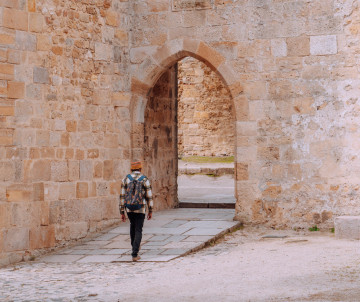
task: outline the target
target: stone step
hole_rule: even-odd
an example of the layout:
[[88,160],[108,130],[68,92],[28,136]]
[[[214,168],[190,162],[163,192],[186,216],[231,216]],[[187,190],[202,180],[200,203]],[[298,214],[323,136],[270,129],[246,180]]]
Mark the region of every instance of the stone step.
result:
[[222,209],[235,209],[235,203],[213,203],[195,202],[179,202],[179,208],[203,208]]
[[179,168],[178,173],[180,175],[187,174],[185,175],[201,174],[205,174],[209,175],[218,176],[229,174],[234,174],[234,168],[223,167],[219,168],[201,167],[181,167],[183,168]]
[[335,234],[336,238],[341,239],[353,239],[360,240],[360,216],[342,216],[335,218]]

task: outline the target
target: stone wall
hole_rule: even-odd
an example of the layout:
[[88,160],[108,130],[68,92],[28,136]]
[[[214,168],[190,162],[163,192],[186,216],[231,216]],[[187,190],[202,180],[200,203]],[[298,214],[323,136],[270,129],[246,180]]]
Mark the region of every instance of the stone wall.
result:
[[154,206],[154,210],[173,208],[178,204],[177,195],[177,115],[177,96],[176,87],[177,83],[176,70],[176,65],[163,74],[154,87],[150,95],[145,113],[144,146],[144,174],[151,180],[153,192]]
[[178,100],[178,117],[179,127],[178,131],[179,153],[182,156],[196,155],[203,156],[233,156],[235,148],[235,121],[232,103],[231,95],[228,89],[220,77],[205,64],[191,57],[188,57],[178,62],[178,89],[179,93]]
[[[333,226],[333,217],[340,215],[360,215],[359,98],[359,2],[355,0],[232,1],[144,0],[86,0],[76,1],[54,0],[0,0],[0,258],[2,263],[18,260],[39,248],[51,247],[81,237],[119,221],[117,205],[121,178],[127,173],[132,158],[144,158],[147,153],[145,137],[145,112],[157,106],[148,99],[161,75],[183,58],[191,56],[204,62],[221,77],[230,92],[236,118],[236,218],[245,222],[262,223],[276,227],[307,227],[317,224],[322,228]],[[147,169],[152,176],[165,171],[172,161],[166,156],[162,164],[153,162]],[[173,167],[162,178],[174,179],[177,170]],[[153,100],[163,101],[160,93],[152,95]],[[155,190],[165,191],[168,184],[164,183]],[[170,153],[175,155],[175,146],[171,144]]]
[[333,226],[333,216],[351,214],[360,215],[358,187],[360,163],[358,153],[358,89],[359,83],[358,56],[358,0],[332,0],[258,1],[254,0],[234,1],[202,1],[200,6],[197,1],[180,1],[171,1],[171,8],[166,1],[137,1],[134,7],[135,18],[130,55],[134,84],[131,90],[137,95],[134,99],[135,124],[141,122],[143,99],[159,75],[169,66],[187,56],[191,56],[204,62],[219,74],[229,88],[234,106],[236,117],[236,218],[246,222],[264,223],[275,227],[308,227],[316,224],[324,228]]
[[40,248],[48,248],[69,240],[81,238],[92,232],[118,222],[118,196],[121,178],[128,171],[130,156],[130,120],[129,107],[130,95],[127,91],[130,86],[127,57],[129,17],[128,12],[128,3],[123,1],[57,1],[13,0],[0,2],[0,115],[0,262],[16,261]]

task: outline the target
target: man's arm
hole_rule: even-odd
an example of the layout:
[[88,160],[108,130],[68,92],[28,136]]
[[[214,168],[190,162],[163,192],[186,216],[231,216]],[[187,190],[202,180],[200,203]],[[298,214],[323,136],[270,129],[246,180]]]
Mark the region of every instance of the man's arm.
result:
[[146,198],[148,207],[148,220],[150,220],[152,218],[153,206],[152,188],[149,179],[146,179],[144,186],[145,186],[146,196],[145,194]]
[[120,199],[119,206],[119,210],[121,215],[121,219],[124,223],[126,221],[125,210],[124,201],[125,203],[125,196],[126,184],[124,179],[121,184]]

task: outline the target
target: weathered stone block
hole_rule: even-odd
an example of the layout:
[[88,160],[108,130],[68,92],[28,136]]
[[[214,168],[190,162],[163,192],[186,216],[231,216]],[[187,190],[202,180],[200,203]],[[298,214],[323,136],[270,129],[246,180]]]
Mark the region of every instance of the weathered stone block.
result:
[[102,60],[109,61],[113,59],[114,54],[112,45],[96,42],[95,45],[95,60]]
[[29,229],[27,228],[11,228],[9,229],[4,231],[3,234],[3,251],[5,252],[18,251],[22,251],[29,248]]
[[8,63],[17,64],[21,64],[22,60],[23,62],[22,52],[18,50],[12,50],[8,49],[7,54],[8,59]]
[[13,64],[1,63],[0,64],[0,73],[2,74],[13,75],[14,73],[14,66]]
[[202,26],[205,24],[206,20],[206,11],[202,10],[197,10],[199,11],[189,11],[184,13],[183,18],[184,27],[189,27]]
[[280,195],[282,191],[282,187],[277,185],[270,185],[270,186],[266,188],[263,192],[263,196],[265,197],[272,198],[276,198]]
[[37,130],[36,133],[36,144],[39,146],[49,146],[50,134],[50,132],[49,131],[41,130]]
[[212,1],[210,0],[172,0],[172,8],[174,11],[181,10],[204,9],[213,7],[212,6]]
[[360,216],[340,216],[335,218],[335,234],[336,238],[341,239],[353,239],[360,240]]
[[243,136],[252,136],[257,134],[257,123],[255,122],[244,121],[240,122],[241,121],[237,122],[236,123],[236,128],[238,135]]
[[310,39],[310,51],[311,55],[327,55],[336,54],[337,52],[337,39],[336,35],[326,35],[322,36],[311,36]]
[[76,121],[72,121],[68,120],[70,121],[66,121],[66,131],[70,132],[74,132],[76,131],[77,123]]
[[75,183],[62,183],[60,184],[59,193],[59,199],[63,199],[67,200],[72,199],[76,197],[76,187]]
[[60,181],[58,182],[68,181],[69,177],[68,176],[68,166],[67,161],[52,161],[51,164],[51,180],[54,181]]
[[94,170],[93,175],[94,178],[102,178],[103,176],[103,162],[96,162],[94,166]]
[[8,97],[11,98],[17,99],[24,98],[25,94],[25,84],[22,82],[13,82],[9,81],[8,84],[7,89],[8,93]]
[[36,36],[27,32],[20,31],[16,31],[15,39],[16,43],[16,49],[20,50],[29,51],[36,51]]
[[250,82],[244,83],[244,91],[247,97],[251,100],[258,100],[265,99],[267,95],[267,86],[266,82],[258,81],[254,82]]
[[208,62],[215,68],[216,68],[222,64],[225,60],[225,58],[219,53],[202,42],[201,41],[198,48],[196,54],[207,61]]
[[98,158],[99,156],[99,150],[97,149],[89,149],[87,153],[87,157],[90,158]]
[[85,119],[90,120],[95,120],[97,119],[99,114],[98,110],[98,106],[92,105],[87,105],[85,108]]
[[35,12],[36,10],[36,0],[28,0],[28,12]]
[[0,44],[14,44],[15,41],[14,36],[9,35],[5,34],[0,34]]
[[9,162],[0,162],[0,181],[10,181],[15,179],[15,167],[13,162],[7,161]]
[[258,150],[258,158],[262,160],[279,160],[280,158],[279,147],[274,147],[270,146],[272,147],[259,147]]
[[39,83],[48,84],[49,82],[49,74],[47,69],[46,68],[38,67],[34,67],[33,72],[33,79],[35,83]]
[[21,116],[25,117],[29,117],[32,116],[33,112],[33,108],[32,103],[27,100],[16,100],[15,107],[15,113],[17,117],[21,117]]
[[34,183],[33,186],[33,200],[36,201],[44,201],[44,183]]
[[45,22],[44,17],[42,14],[38,13],[30,13],[29,16],[29,30],[33,32],[42,32],[44,28]]
[[104,179],[109,180],[113,178],[113,175],[114,165],[112,160],[105,160],[104,163],[104,168],[103,175]]
[[73,222],[75,223],[70,223],[68,224],[70,236],[70,239],[77,239],[82,238],[86,236],[88,232],[88,222]]
[[43,226],[32,228],[30,229],[29,234],[30,249],[49,248],[55,246],[55,229],[54,225],[50,226]]
[[28,14],[24,11],[14,9],[4,8],[3,13],[3,21],[2,25],[8,28],[15,29],[23,31],[27,31],[28,29]]
[[239,181],[248,180],[249,178],[248,168],[248,164],[244,163],[236,163],[236,179]]
[[287,38],[286,42],[287,44],[287,55],[290,56],[308,56],[310,53],[310,38],[307,36],[300,36],[298,37],[293,37]]
[[50,50],[52,46],[51,37],[48,35],[38,35],[37,38],[37,50],[42,51],[46,51]]
[[80,160],[80,180],[90,180],[92,179],[93,171],[93,162],[90,160]]
[[51,161],[49,160],[44,160],[40,159],[42,160],[35,160],[31,163],[30,164],[30,169],[28,173],[25,169],[25,175],[29,174],[28,175],[29,180],[38,181],[47,181],[51,179]]
[[9,228],[10,226],[10,215],[11,217],[10,205],[7,203],[0,202],[0,228]]
[[114,134],[107,134],[109,135],[105,135],[104,140],[104,146],[107,148],[117,148],[119,145],[119,139],[118,135]]
[[287,56],[287,45],[285,39],[272,39],[271,42],[271,54],[275,57],[283,57]]
[[88,183],[86,182],[78,182],[76,185],[76,198],[87,198],[88,196]]
[[109,10],[110,11],[107,11],[105,19],[106,20],[106,24],[112,26],[116,27],[117,25],[118,27],[118,23],[119,17],[117,13],[117,12]]

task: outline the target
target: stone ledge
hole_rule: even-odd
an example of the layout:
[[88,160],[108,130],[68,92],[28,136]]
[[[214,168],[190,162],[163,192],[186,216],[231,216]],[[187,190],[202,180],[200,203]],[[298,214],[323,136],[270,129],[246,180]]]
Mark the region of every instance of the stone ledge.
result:
[[215,176],[219,176],[227,174],[234,174],[234,168],[229,168],[225,167],[219,168],[197,167],[188,167],[190,168],[184,167],[180,168],[179,167],[178,173],[179,175],[183,175],[204,174]]
[[335,218],[335,234],[336,238],[341,239],[353,239],[360,240],[360,216],[342,216]]

